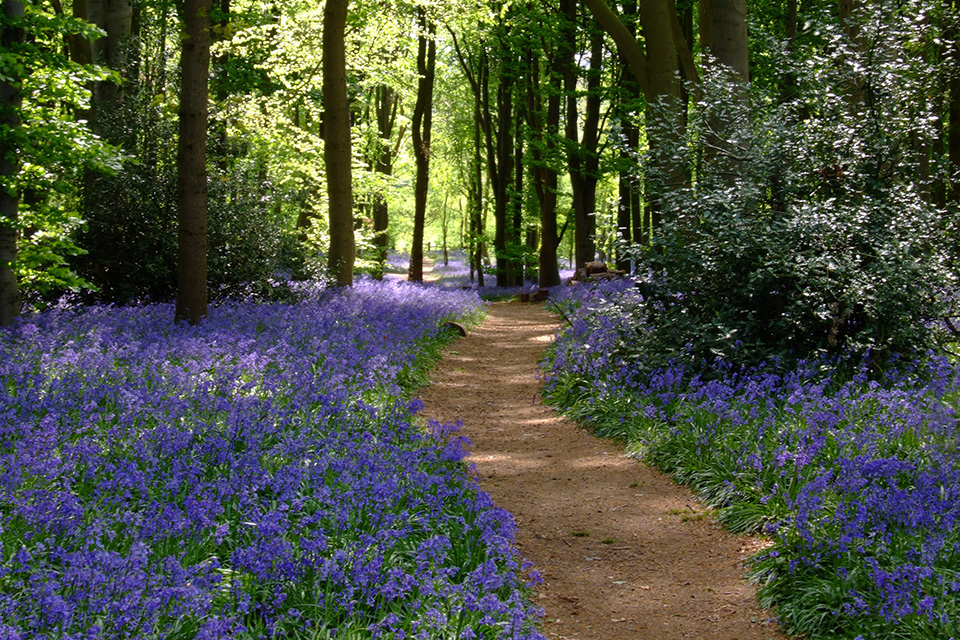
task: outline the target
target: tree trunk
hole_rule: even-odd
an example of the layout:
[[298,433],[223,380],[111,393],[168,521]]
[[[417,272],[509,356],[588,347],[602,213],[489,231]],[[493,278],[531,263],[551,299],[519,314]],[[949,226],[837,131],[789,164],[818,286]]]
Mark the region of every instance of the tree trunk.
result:
[[[484,251],[483,198],[483,160],[482,156],[483,140],[482,122],[483,110],[482,95],[480,91],[475,91],[474,102],[474,142],[473,173],[473,200],[471,204],[472,212],[470,230],[473,249],[471,259],[477,275],[477,281],[478,287],[483,288],[485,284],[484,279],[483,257]],[[484,73],[482,66],[479,73]]]
[[210,35],[212,0],[186,0],[184,4],[184,35],[181,54],[181,100],[179,114],[178,171],[178,284],[175,319],[197,325],[207,314],[207,186],[206,145],[208,114],[208,78],[210,58]]
[[531,80],[528,95],[528,108],[533,139],[531,150],[533,182],[540,208],[539,269],[539,284],[542,289],[560,285],[558,260],[559,236],[557,222],[558,173],[553,167],[553,159],[559,154],[558,144],[561,114],[561,94],[553,86],[561,82],[567,59],[565,51],[570,45],[567,38],[561,40],[552,52],[546,86],[547,96],[545,113],[543,113],[543,95],[545,87],[541,81],[539,71],[539,61],[531,56],[529,64]]
[[[508,250],[513,247],[514,255],[522,256],[521,247],[524,240],[522,231],[523,225],[523,204],[524,182],[523,159],[524,151],[523,138],[521,134],[524,117],[522,101],[518,100],[516,112],[514,135],[514,190],[511,205],[513,215],[510,233],[508,237]],[[522,286],[524,282],[524,276],[525,266],[522,258],[512,261],[512,286]]]
[[617,231],[621,246],[617,253],[617,268],[626,271],[630,269],[631,261],[624,248],[634,243],[638,244],[643,241],[640,235],[633,230],[634,202],[638,204],[637,189],[633,183],[634,159],[639,147],[639,128],[630,115],[630,104],[637,104],[639,97],[639,87],[625,66],[621,75],[621,95],[618,107],[621,127],[622,145],[619,155],[620,168],[618,184],[618,204]]
[[353,215],[351,128],[346,72],[345,32],[348,4],[349,0],[328,0],[324,6],[323,34],[324,155],[327,181],[329,206],[330,248],[328,259],[328,269],[340,286],[353,286],[355,254]]
[[661,153],[662,148],[677,145],[683,133],[682,128],[666,119],[671,110],[675,111],[681,103],[681,89],[677,76],[682,60],[686,76],[694,80],[695,71],[686,53],[677,47],[682,31],[671,0],[639,0],[644,47],[603,0],[583,0],[597,22],[614,40],[620,53],[628,61],[647,102],[647,135],[650,149],[645,191],[651,211],[650,218],[651,231],[658,224],[662,211],[661,193],[682,186],[685,182],[686,171],[681,161],[669,153]]
[[[601,111],[601,99],[599,95],[603,54],[603,33],[596,29],[591,37],[590,65],[588,71],[586,109],[581,127],[577,99],[578,66],[572,55],[568,54],[564,85],[567,103],[566,126],[566,136],[571,144],[568,160],[574,207],[576,268],[582,268],[586,262],[595,260],[596,194],[599,166],[598,146]],[[565,8],[568,24],[576,25],[576,4],[570,0],[563,0],[561,7]],[[575,30],[571,29],[567,36],[576,39]],[[571,53],[575,47],[575,41],[571,41]],[[579,132],[582,127],[582,140]]]
[[[382,85],[376,89],[376,106],[379,144],[378,155],[376,162],[376,171],[384,176],[391,176],[393,171],[393,159],[392,136],[398,108],[398,99],[395,91],[387,85]],[[379,192],[374,195],[373,210],[373,219],[374,233],[373,242],[375,247],[377,267],[376,276],[382,278],[385,263],[388,249],[388,237],[389,215],[387,199],[383,192]]]
[[444,202],[441,217],[442,244],[443,266],[449,266],[448,240],[449,222],[448,209],[449,193],[445,193],[444,198]]
[[[749,98],[746,86],[749,79],[746,9],[746,0],[700,0],[700,26],[701,44],[710,56],[716,72],[724,74],[735,84],[734,99],[744,105]],[[737,136],[731,129],[734,125],[727,111],[722,110],[709,118],[709,128],[703,162],[709,167],[711,172],[722,177],[727,186],[733,188],[740,173],[740,163],[731,149],[729,141]]]
[[490,155],[491,165],[496,164],[492,186],[494,190],[494,210],[495,228],[494,243],[497,265],[497,282],[499,286],[509,285],[512,281],[513,265],[507,254],[507,234],[510,178],[513,171],[513,141],[512,132],[513,110],[513,78],[501,72],[497,89],[497,124],[495,142],[495,153]]
[[747,0],[700,0],[700,37],[701,47],[715,58],[716,62],[732,70],[743,83],[749,82],[747,15]]
[[[20,109],[22,101],[19,84],[20,78],[5,77],[0,80],[0,126],[8,130],[8,134],[0,137],[0,326],[10,326],[19,314],[19,295],[15,267],[18,251],[18,239],[19,195],[15,184],[20,168],[17,145],[9,134],[21,126]],[[23,40],[24,35],[22,27],[10,24],[10,20],[22,20],[24,16],[24,4],[18,0],[3,0],[5,22],[0,33],[0,45],[4,51],[15,50]]]
[[[69,39],[72,59],[82,64],[101,64],[118,71],[123,69],[125,58],[123,44],[125,39],[131,34],[133,25],[133,8],[129,0],[73,0],[73,15],[90,23],[104,30],[105,36],[91,41],[73,35]],[[103,81],[95,83],[91,102],[90,126],[92,130],[99,133],[102,127],[97,121],[104,110],[108,110],[117,103],[121,95],[119,85],[111,81]]]
[[436,61],[435,23],[427,17],[425,8],[421,7],[418,10],[418,24],[419,28],[417,66],[419,79],[417,99],[413,115],[412,138],[416,167],[414,228],[408,279],[412,281],[423,281],[423,243],[429,181],[429,162],[431,138],[433,95]]

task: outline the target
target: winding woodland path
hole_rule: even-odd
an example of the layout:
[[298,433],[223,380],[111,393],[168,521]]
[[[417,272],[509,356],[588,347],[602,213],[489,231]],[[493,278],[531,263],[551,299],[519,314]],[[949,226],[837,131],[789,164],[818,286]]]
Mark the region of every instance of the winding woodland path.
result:
[[492,303],[485,323],[450,347],[432,376],[432,384],[421,391],[426,418],[447,422],[462,418],[482,488],[503,508],[514,514],[519,529],[517,547],[544,577],[536,595],[545,612],[543,631],[552,640],[667,640],[694,638],[717,640],[762,640],[782,638],[768,614],[756,606],[753,589],[742,580],[744,558],[758,546],[755,540],[721,531],[687,490],[643,464],[627,458],[616,444],[593,437],[543,404],[539,394],[538,363],[556,328],[556,318],[539,304]]

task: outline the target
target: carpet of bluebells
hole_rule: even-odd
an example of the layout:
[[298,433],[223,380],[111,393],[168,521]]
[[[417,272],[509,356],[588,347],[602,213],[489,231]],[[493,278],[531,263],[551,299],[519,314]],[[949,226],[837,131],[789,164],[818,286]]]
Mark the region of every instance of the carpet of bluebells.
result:
[[813,638],[960,638],[960,441],[956,414],[960,396],[960,367],[936,356],[890,367],[884,375],[859,370],[842,374],[829,362],[808,362],[788,368],[769,365],[748,371],[718,366],[707,376],[675,366],[640,375],[628,347],[633,335],[644,329],[636,311],[644,302],[628,282],[596,288],[569,290],[559,306],[567,321],[547,364],[548,396],[573,415],[592,424],[602,434],[624,439],[634,451],[695,488],[731,529],[765,534],[771,544],[753,559],[748,571],[760,586],[761,601],[775,608],[784,629]]
[[171,305],[55,309],[27,318],[0,336],[0,635],[1,639],[196,638],[379,638],[400,639],[542,638],[534,627],[537,613],[524,598],[533,575],[512,548],[513,521],[479,490],[462,463],[465,444],[453,425],[421,424],[409,395],[444,338],[446,321],[474,322],[483,311],[475,292],[444,292],[411,285],[360,282],[351,291],[302,291],[297,303],[219,303],[200,326],[174,325]]

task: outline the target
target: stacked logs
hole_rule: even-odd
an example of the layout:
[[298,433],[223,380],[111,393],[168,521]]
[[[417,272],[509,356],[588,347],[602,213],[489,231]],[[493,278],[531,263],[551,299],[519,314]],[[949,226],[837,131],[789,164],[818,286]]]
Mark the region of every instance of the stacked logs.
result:
[[622,270],[612,269],[608,268],[605,262],[602,261],[586,262],[583,267],[577,269],[573,276],[567,281],[566,285],[575,285],[583,282],[601,280],[607,280],[619,278],[624,276],[626,272]]

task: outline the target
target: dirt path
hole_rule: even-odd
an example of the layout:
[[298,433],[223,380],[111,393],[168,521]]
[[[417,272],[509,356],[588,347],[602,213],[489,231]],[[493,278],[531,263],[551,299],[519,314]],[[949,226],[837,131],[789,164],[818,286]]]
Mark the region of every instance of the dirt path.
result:
[[667,640],[694,638],[717,640],[760,640],[782,638],[767,613],[756,607],[753,589],[742,580],[743,560],[758,544],[753,540],[723,532],[707,516],[688,491],[648,467],[626,458],[615,444],[594,437],[541,403],[536,367],[557,326],[554,316],[536,304],[494,303],[484,324],[450,347],[422,395],[427,418],[443,421],[464,420],[464,432],[473,442],[471,460],[476,463],[481,484],[498,505],[514,514],[519,528],[518,547],[544,578],[537,595],[545,613],[543,629],[550,640]]

